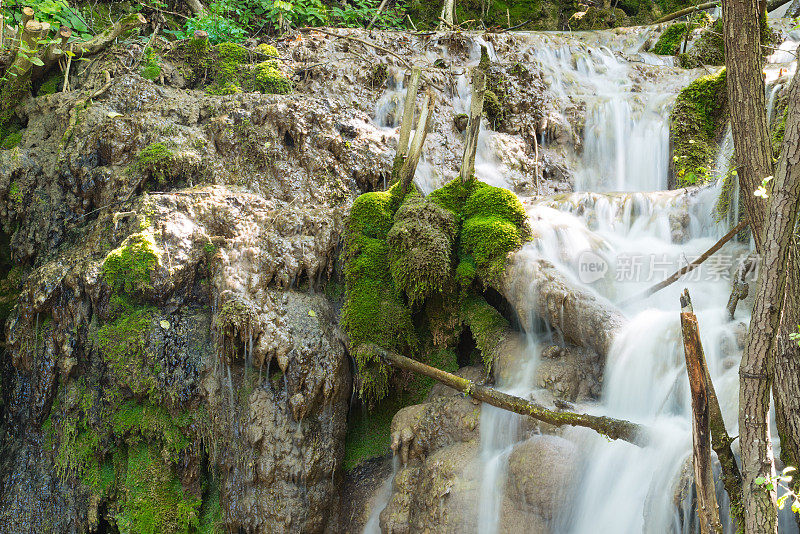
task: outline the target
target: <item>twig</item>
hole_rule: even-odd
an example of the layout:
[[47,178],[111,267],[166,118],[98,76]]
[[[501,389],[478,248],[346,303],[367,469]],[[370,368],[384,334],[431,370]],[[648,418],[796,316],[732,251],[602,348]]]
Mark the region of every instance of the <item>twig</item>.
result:
[[526,20],[526,21],[499,31],[496,33],[504,33],[506,32],[515,30],[520,28],[532,22],[532,19],[531,19]]
[[407,14],[407,17],[409,22],[411,26],[414,30],[416,32],[418,31],[410,16],[410,14]]
[[399,55],[392,51],[380,46],[347,34],[342,35],[319,28],[304,27],[297,30],[301,32],[309,32],[314,31],[339,38],[343,38],[357,42],[374,48],[389,54],[399,60],[409,71],[412,67],[410,63]]
[[64,81],[62,87],[62,92],[67,92],[69,88],[69,77],[72,59],[73,44],[70,44],[69,50],[70,54],[67,54],[67,58],[66,65],[64,73]]
[[693,270],[701,264],[722,247],[726,243],[741,231],[749,224],[749,220],[743,220],[699,257],[690,263],[674,273],[669,277],[636,296],[626,300],[621,303],[623,306],[648,297],[675,282],[685,274]]

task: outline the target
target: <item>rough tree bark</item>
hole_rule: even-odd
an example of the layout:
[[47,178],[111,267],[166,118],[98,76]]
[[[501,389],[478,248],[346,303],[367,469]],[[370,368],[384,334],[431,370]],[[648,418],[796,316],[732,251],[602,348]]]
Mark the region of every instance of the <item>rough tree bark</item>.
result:
[[[796,342],[790,338],[790,333],[796,333],[800,320],[800,250],[794,234],[790,246],[790,260],[787,270],[787,280],[780,331],[774,356],[773,371],[773,395],[776,405],[776,421],[781,443],[781,458],[786,465],[800,467],[800,348]],[[788,180],[792,182],[800,180],[800,84],[796,77],[792,80],[789,90],[789,106],[784,141],[777,171],[778,176],[787,175]],[[800,490],[800,481],[794,481],[795,490]]]
[[645,427],[629,421],[564,411],[553,411],[535,403],[488,387],[479,385],[467,379],[462,378],[374,345],[360,346],[357,350],[367,350],[371,354],[377,354],[389,364],[424,375],[482,402],[545,422],[554,426],[580,426],[592,429],[612,439],[620,439],[639,446],[647,446],[649,439],[649,433]]
[[681,300],[681,323],[686,365],[690,388],[693,417],[693,461],[698,515],[701,534],[722,534],[723,530],[719,517],[719,510],[716,498],[711,460],[710,400],[711,380],[707,373],[707,368],[699,334],[697,319],[694,314],[688,291],[684,290]]
[[411,138],[411,134],[413,127],[413,122],[416,105],[416,99],[420,84],[421,78],[421,68],[415,67],[406,75],[403,82],[406,87],[406,93],[397,149],[393,164],[391,183],[395,183],[399,179],[401,170],[408,154],[408,149]]
[[[769,426],[770,389],[772,384],[773,356],[783,308],[789,259],[800,196],[800,170],[797,166],[800,149],[797,144],[785,143],[783,150],[783,163],[773,182],[769,204],[767,223],[762,232],[763,251],[757,292],[749,332],[740,368],[740,444],[744,478],[745,532],[777,533],[775,491],[768,491],[754,483],[755,478],[770,476],[773,472],[773,460]],[[800,114],[793,113],[787,121],[787,133],[795,140],[800,139]]]

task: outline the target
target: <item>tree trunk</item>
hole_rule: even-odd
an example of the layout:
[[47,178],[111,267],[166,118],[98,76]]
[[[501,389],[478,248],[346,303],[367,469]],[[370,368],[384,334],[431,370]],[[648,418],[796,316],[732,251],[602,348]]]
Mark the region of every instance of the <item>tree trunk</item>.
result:
[[697,509],[701,534],[723,534],[723,529],[719,517],[719,511],[715,491],[711,461],[710,402],[710,383],[702,345],[700,341],[697,318],[694,314],[688,292],[685,289],[681,299],[681,323],[686,364],[690,387],[693,418],[693,460],[695,484],[697,499]]
[[405,99],[397,149],[393,165],[391,183],[395,183],[400,177],[400,172],[404,164],[406,158],[412,131],[414,115],[416,107],[416,97],[420,86],[421,68],[413,67],[410,74],[406,74],[404,81],[406,88],[406,95]]
[[462,378],[401,355],[373,345],[363,345],[356,350],[365,350],[377,355],[390,364],[400,368],[424,375],[480,401],[502,409],[530,417],[558,427],[569,425],[590,428],[612,439],[621,439],[639,446],[647,446],[650,434],[644,426],[628,421],[606,417],[562,411],[553,411],[535,403],[488,387],[476,384],[470,380]]
[[[800,322],[800,248],[792,235],[786,287],[780,333],[777,340],[773,366],[773,397],[776,403],[776,420],[781,443],[781,457],[786,465],[800,467],[800,346],[788,336],[792,333],[797,333]],[[777,172],[779,176],[788,175],[790,182],[800,180],[800,83],[794,77],[789,90],[789,105],[784,142]],[[800,487],[799,480],[795,480],[794,485],[796,492]]]
[[765,219],[765,205],[750,193],[756,190],[764,178],[772,175],[772,155],[768,133],[760,43],[759,0],[723,0],[723,30],[727,76],[727,87],[740,190],[744,192],[742,198],[758,252],[762,251],[761,235]]
[[[783,146],[781,164],[771,188],[767,224],[763,232],[763,250],[756,297],[748,336],[740,369],[740,443],[744,480],[745,532],[777,533],[775,492],[754,484],[755,478],[772,476],[774,470],[769,427],[769,405],[773,366],[773,354],[778,333],[785,294],[789,258],[797,216],[798,202],[800,198],[800,147],[800,114],[795,100],[786,125],[787,142]],[[793,80],[793,92],[797,89]]]
[[434,99],[433,95],[429,90],[426,94],[416,127],[414,137],[409,149],[408,156],[405,160],[401,168],[399,175],[399,179],[401,183],[401,198],[405,196],[405,193],[413,180],[418,163],[420,158],[427,134],[432,122]]

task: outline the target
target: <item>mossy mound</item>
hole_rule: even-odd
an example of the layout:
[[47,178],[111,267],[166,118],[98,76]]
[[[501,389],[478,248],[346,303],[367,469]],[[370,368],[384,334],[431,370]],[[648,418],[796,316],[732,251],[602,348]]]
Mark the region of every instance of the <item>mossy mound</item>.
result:
[[345,247],[345,274],[346,288],[343,321],[359,371],[359,394],[370,405],[386,396],[391,387],[389,368],[374,354],[362,347],[371,344],[393,351],[426,359],[434,350],[453,349],[464,324],[459,303],[467,297],[482,298],[482,283],[496,281],[502,274],[508,254],[530,237],[525,211],[515,194],[472,179],[465,182],[454,180],[424,199],[414,190],[401,200],[398,185],[385,192],[366,193],[356,200],[348,217]]
[[10,150],[17,147],[21,143],[23,135],[23,128],[16,121],[10,121],[4,124],[0,124],[0,150]]
[[152,289],[151,275],[158,263],[159,253],[153,235],[149,232],[146,231],[129,236],[120,247],[110,252],[103,261],[101,268],[103,277],[106,283],[116,292],[139,296]]
[[652,48],[652,52],[659,55],[667,55],[672,56],[676,55],[679,51],[682,43],[686,37],[687,32],[691,31],[697,25],[684,22],[680,22],[671,25],[660,35],[658,40]]
[[677,97],[671,116],[671,138],[673,150],[673,171],[675,184],[680,187],[706,182],[711,179],[711,169],[716,155],[718,138],[722,135],[728,113],[725,69],[716,74],[705,76],[694,81],[682,90]]
[[583,12],[577,12],[571,17],[569,23],[570,29],[580,31],[584,30],[603,29],[612,28],[622,26],[626,23],[626,16],[624,10],[617,8],[601,8],[592,6]]
[[278,58],[278,52],[273,46],[264,44],[259,45],[252,54],[248,49],[237,43],[221,43],[215,47],[215,55],[211,61],[214,78],[213,82],[206,90],[209,94],[218,95],[228,95],[246,91],[259,92],[267,94],[286,94],[291,92],[292,86],[291,82],[281,70],[281,62],[276,59],[270,59],[253,64],[251,60],[258,59],[265,57]]
[[412,303],[430,296],[436,292],[441,292],[451,279],[452,256],[457,229],[457,220],[453,213],[421,197],[416,197],[402,204],[395,215],[394,223],[387,236],[389,262],[394,282],[397,287],[404,291]]

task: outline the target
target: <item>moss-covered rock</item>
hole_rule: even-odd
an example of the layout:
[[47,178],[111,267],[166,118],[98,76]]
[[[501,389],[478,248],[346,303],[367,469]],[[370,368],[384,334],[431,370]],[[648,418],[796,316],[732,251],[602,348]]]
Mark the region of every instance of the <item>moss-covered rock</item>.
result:
[[684,22],[680,22],[671,25],[661,33],[658,40],[652,48],[652,52],[659,55],[676,55],[680,49],[682,43],[686,37],[687,32],[691,31],[697,25]]
[[[359,368],[359,390],[362,397],[373,404],[389,393],[389,367],[368,350],[354,350],[368,344],[419,357],[430,353],[433,346],[439,349],[455,348],[462,324],[459,302],[464,298],[479,296],[481,289],[475,282],[496,280],[503,272],[508,254],[530,237],[525,209],[512,192],[471,179],[465,182],[454,180],[424,199],[415,192],[410,193],[400,203],[398,185],[386,192],[367,193],[357,199],[349,214],[345,256],[346,296],[342,320]],[[425,318],[421,322],[413,319],[418,316]]]
[[722,35],[722,20],[720,17],[712,26],[702,33],[700,37],[694,42],[691,48],[688,52],[679,55],[679,63],[682,68],[694,68],[703,65],[713,65],[717,66],[724,65],[725,56],[724,49],[724,41]]
[[279,64],[277,60],[269,60],[257,64],[254,69],[254,77],[253,81],[255,89],[263,93],[270,94],[287,94],[291,92],[292,86],[291,82],[279,69]]
[[569,21],[569,25],[572,30],[583,30],[602,29],[618,27],[624,25],[626,21],[625,12],[618,8],[603,8],[590,6],[587,10],[573,14]]
[[451,279],[453,249],[458,227],[456,218],[451,212],[421,197],[416,197],[404,203],[395,214],[394,223],[387,236],[389,262],[394,282],[397,287],[405,292],[411,302],[420,301],[436,292],[441,292]]
[[680,187],[706,182],[711,178],[710,170],[714,162],[719,138],[723,132],[728,111],[725,69],[716,74],[705,76],[694,81],[680,92],[676,100],[671,116],[671,131],[673,171],[675,184]]
[[106,283],[116,292],[139,296],[152,288],[151,276],[159,261],[159,252],[152,233],[145,231],[127,237],[121,246],[109,253],[104,260],[101,267],[103,277]]

